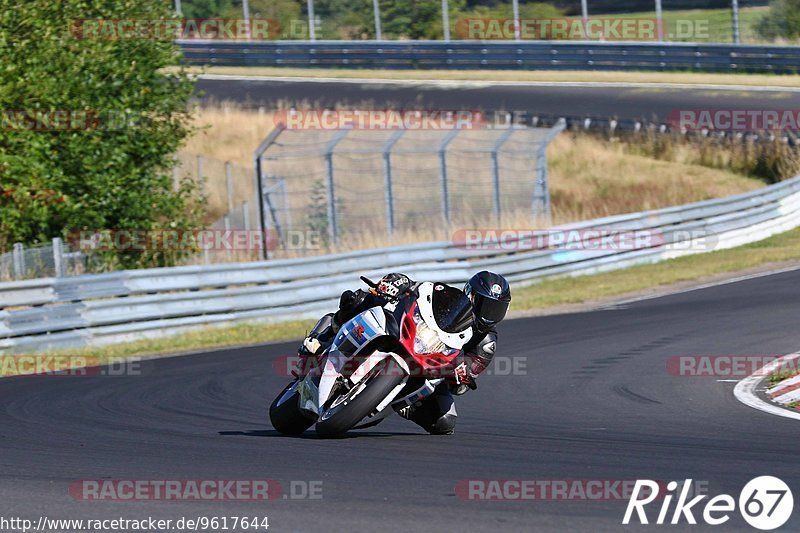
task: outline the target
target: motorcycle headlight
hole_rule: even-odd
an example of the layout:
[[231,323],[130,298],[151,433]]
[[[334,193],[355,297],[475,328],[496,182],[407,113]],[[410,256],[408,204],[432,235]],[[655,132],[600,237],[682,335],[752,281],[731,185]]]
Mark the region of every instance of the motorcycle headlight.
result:
[[414,341],[414,349],[417,354],[422,354],[441,353],[448,355],[458,351],[445,345],[438,335],[437,331],[428,326],[422,317],[418,309],[416,309],[414,315],[414,319],[416,326],[416,335]]

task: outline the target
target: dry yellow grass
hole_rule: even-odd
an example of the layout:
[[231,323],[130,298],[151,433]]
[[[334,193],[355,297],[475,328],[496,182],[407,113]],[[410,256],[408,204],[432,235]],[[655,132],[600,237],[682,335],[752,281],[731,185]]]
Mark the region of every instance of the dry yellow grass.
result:
[[[562,133],[548,150],[554,223],[563,223],[635,211],[654,209],[748,191],[763,186],[763,182],[726,171],[688,163],[689,153],[684,158],[679,151],[674,162],[657,160],[627,152],[624,146],[581,134]],[[209,221],[220,217],[226,210],[226,186],[222,161],[231,161],[235,166],[235,205],[253,197],[252,151],[275,126],[272,113],[243,110],[230,105],[199,110],[195,124],[201,128],[186,144],[181,155],[188,166],[192,165],[194,154],[205,154],[204,173],[207,177],[206,190],[209,197]],[[400,227],[391,240],[387,238],[383,228],[366,229],[357,234],[349,233],[337,249],[352,249],[448,238],[454,229],[470,224],[497,226],[496,220],[461,219],[448,228],[425,219],[418,225],[408,224]],[[540,227],[540,221],[532,220],[527,211],[509,210],[500,222],[501,227]],[[303,173],[303,161],[293,161],[292,172]],[[353,179],[344,174],[340,178],[345,185],[354,184]],[[382,189],[382,177],[375,177],[381,182],[374,184],[376,189]],[[359,175],[355,184],[363,187],[363,178]],[[381,210],[381,202],[373,202],[375,210]],[[475,180],[476,173],[461,177]],[[302,209],[304,205],[293,206]]]
[[188,71],[197,74],[202,73],[224,75],[323,78],[359,78],[405,80],[521,81],[542,82],[606,82],[660,84],[695,84],[794,87],[800,86],[800,75],[740,74],[725,74],[678,72],[558,71],[462,70],[416,70],[412,72],[396,70],[336,69],[306,69],[271,67],[208,67],[203,69],[189,67]]
[[599,140],[593,137],[566,133],[558,137],[548,151],[554,219],[555,223],[576,221],[629,212],[654,209],[740,193],[763,186],[762,182],[726,171],[683,162],[690,154],[677,154],[675,162],[657,160],[625,152],[624,146]]

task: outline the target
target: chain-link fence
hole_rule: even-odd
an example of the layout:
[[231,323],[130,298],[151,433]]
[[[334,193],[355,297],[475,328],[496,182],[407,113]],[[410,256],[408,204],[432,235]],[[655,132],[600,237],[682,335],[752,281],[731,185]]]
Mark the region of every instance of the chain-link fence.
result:
[[50,243],[26,246],[21,243],[16,243],[10,252],[0,254],[0,281],[7,281],[33,278],[83,274],[90,270],[87,266],[87,256],[79,250],[72,250],[69,245],[58,238],[54,238]]
[[[745,44],[775,42],[797,39],[797,8],[790,2],[775,2],[771,13],[769,0],[631,0],[623,2],[616,0],[552,0],[548,2],[471,2],[466,4],[437,0],[408,1],[408,9],[404,12],[402,3],[371,2],[367,0],[357,0],[346,9],[340,5],[316,0],[275,3],[268,0],[250,0],[230,4],[193,0],[181,0],[181,15],[188,17],[247,17],[269,22],[270,32],[259,38],[314,40],[363,39],[424,39],[467,40],[497,39],[618,40],[739,43]],[[660,30],[655,31],[653,25],[633,25],[618,36],[619,27],[629,24],[629,19],[659,21]],[[591,24],[585,30],[570,24],[585,19]],[[521,32],[515,35],[514,19],[520,20]]]
[[550,215],[546,157],[546,146],[565,125],[561,122],[554,128],[512,128],[426,131],[418,130],[276,130],[262,147],[261,166],[264,227],[277,236],[280,246],[274,253],[291,253],[293,248],[349,249],[405,242],[447,239],[455,229],[492,225],[525,225],[546,223]]

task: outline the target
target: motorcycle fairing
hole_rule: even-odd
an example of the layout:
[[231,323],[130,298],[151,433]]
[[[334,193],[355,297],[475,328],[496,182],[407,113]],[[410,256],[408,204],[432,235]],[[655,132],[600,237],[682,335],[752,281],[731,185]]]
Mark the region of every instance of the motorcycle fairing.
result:
[[365,311],[350,320],[341,327],[329,349],[318,388],[317,405],[317,412],[321,412],[323,407],[328,400],[340,375],[348,360],[356,355],[373,340],[378,337],[386,334],[386,318],[383,308],[378,306]]

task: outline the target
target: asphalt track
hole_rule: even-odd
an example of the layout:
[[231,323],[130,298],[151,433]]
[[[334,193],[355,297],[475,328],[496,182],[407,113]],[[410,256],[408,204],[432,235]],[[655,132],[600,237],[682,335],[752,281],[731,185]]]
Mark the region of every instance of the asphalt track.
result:
[[[800,270],[628,304],[622,308],[506,321],[501,327],[500,354],[524,362],[515,375],[486,375],[477,390],[459,399],[459,422],[455,436],[426,436],[411,423],[395,417],[374,428],[333,441],[278,436],[268,423],[267,406],[287,380],[276,371],[273,362],[296,347],[290,343],[152,360],[143,364],[141,375],[122,377],[29,377],[0,379],[0,495],[3,517],[96,518],[126,517],[269,516],[271,531],[609,531],[639,529],[620,526],[626,501],[464,501],[454,494],[457,482],[468,479],[610,480],[690,478],[707,482],[710,493],[737,494],[748,480],[759,475],[779,475],[800,498],[800,465],[797,460],[798,421],[763,414],[734,400],[733,384],[706,377],[679,377],[665,370],[670,356],[701,354],[784,354],[800,349]],[[322,481],[322,499],[255,502],[80,502],[69,495],[69,484],[80,479],[265,479],[278,479],[286,490],[292,480]],[[736,512],[730,522],[717,530],[751,530]],[[797,510],[784,529],[800,530]],[[648,529],[687,530],[686,524]]]
[[488,111],[502,110],[528,113],[532,115],[609,118],[666,122],[670,113],[679,110],[727,110],[800,109],[800,92],[781,91],[754,91],[709,89],[616,87],[512,86],[505,85],[495,86],[478,82],[457,87],[425,83],[411,85],[385,83],[326,83],[303,81],[271,81],[198,79],[196,87],[204,101],[233,101],[245,106],[264,106],[271,108],[283,103],[316,107],[330,107],[338,104],[380,108],[392,107],[410,109],[418,108],[444,110],[464,109]]

